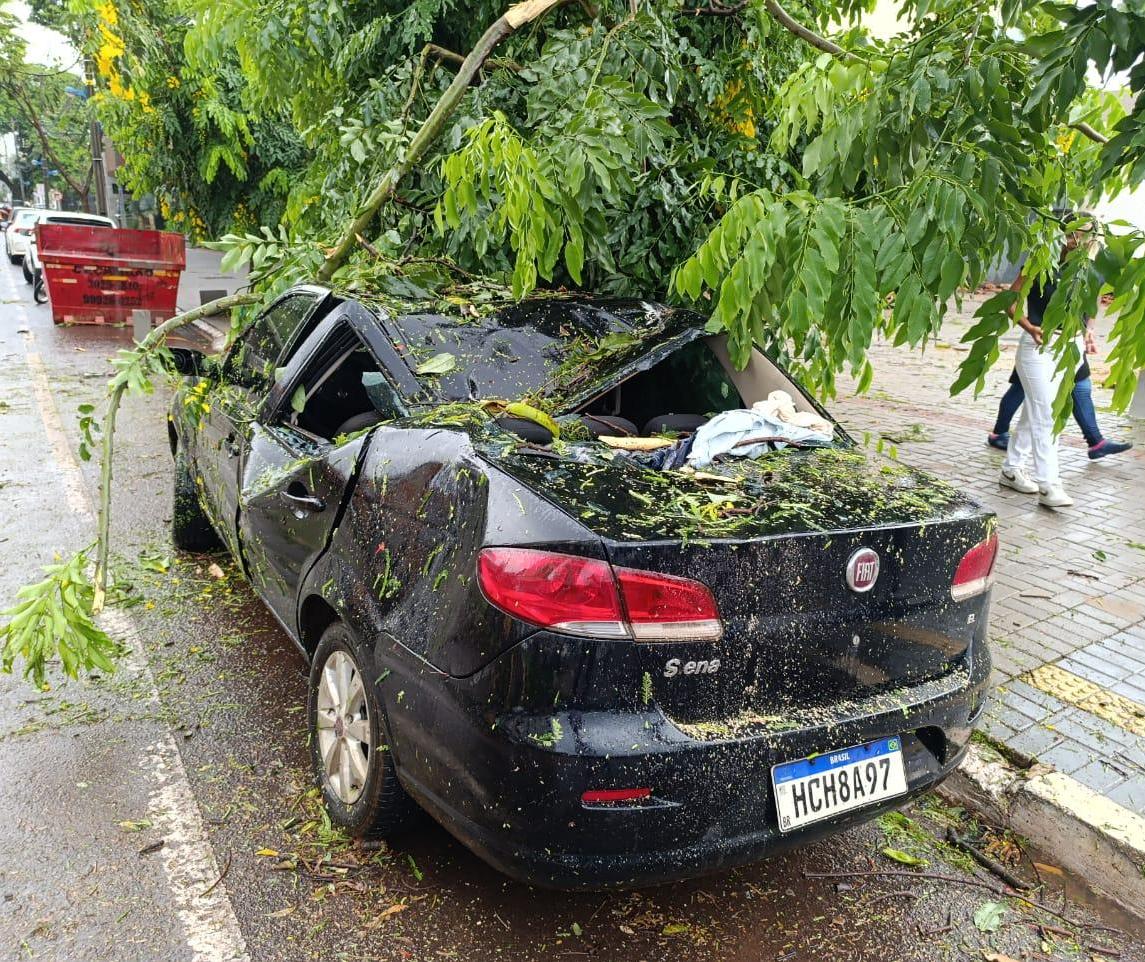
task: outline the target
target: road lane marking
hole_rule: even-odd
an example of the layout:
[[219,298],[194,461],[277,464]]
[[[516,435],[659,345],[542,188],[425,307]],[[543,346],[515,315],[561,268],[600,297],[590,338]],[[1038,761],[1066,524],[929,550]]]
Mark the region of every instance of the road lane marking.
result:
[[[166,842],[159,853],[173,903],[193,962],[250,962],[245,943],[208,836],[175,739],[167,728],[161,737],[144,749],[140,769],[149,786],[148,816]],[[54,400],[46,366],[36,348],[24,304],[9,303],[30,333],[23,334],[26,362],[31,378],[33,399],[44,427],[53,461],[58,468],[69,508],[95,526],[95,507]],[[112,636],[128,644],[124,668],[144,680],[149,701],[158,709],[161,701],[140,638],[139,627],[123,610],[106,609],[100,620]],[[9,300],[17,296],[10,271],[3,271]]]

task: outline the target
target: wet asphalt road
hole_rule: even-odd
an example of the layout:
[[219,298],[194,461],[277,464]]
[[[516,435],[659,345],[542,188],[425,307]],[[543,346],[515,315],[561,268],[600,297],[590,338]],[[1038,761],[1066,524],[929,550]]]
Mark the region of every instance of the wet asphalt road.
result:
[[[1048,914],[991,894],[999,882],[935,841],[951,824],[963,832],[983,831],[935,799],[795,854],[711,878],[635,892],[575,895],[534,890],[506,880],[429,821],[390,848],[362,852],[328,829],[311,785],[304,731],[306,664],[225,558],[178,556],[169,546],[170,462],[164,423],[166,390],[160,385],[152,397],[130,400],[121,423],[114,501],[118,578],[126,604],[112,616],[145,656],[112,677],[34,691],[16,677],[0,678],[0,958],[79,960],[510,960],[847,960],[984,959],[989,951],[1013,958],[1089,959],[1095,946],[1114,947],[1126,960],[1145,960],[1141,933],[1119,934],[1093,926],[1129,926],[1128,921],[1063,896],[1051,852],[1039,855]],[[110,355],[129,341],[125,331],[53,328],[47,307],[35,307],[17,269],[2,265],[0,278],[0,598],[6,599],[56,552],[72,551],[93,538],[89,507],[96,468],[75,462],[77,404],[100,399]],[[979,840],[1000,858],[1021,858],[1015,841],[989,831]],[[926,863],[910,867],[885,854],[887,848]],[[1027,859],[1016,870],[1034,878]]]

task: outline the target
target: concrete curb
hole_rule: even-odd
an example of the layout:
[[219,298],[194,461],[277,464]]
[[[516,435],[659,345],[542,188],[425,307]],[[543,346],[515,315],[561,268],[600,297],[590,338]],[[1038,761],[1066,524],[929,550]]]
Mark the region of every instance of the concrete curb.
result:
[[1092,889],[1135,916],[1145,920],[1145,819],[1117,804],[1070,777],[1040,764],[1024,772],[1014,767],[989,746],[972,744],[962,765],[938,789],[939,794],[960,805],[979,812],[990,821],[1026,837],[1064,869],[1086,882]]

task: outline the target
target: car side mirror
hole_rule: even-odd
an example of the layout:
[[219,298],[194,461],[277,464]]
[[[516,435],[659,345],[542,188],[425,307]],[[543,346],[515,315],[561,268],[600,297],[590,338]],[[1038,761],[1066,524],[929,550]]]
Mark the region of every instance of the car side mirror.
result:
[[169,349],[173,362],[173,367],[176,373],[189,377],[209,377],[214,373],[216,366],[212,360],[204,352],[189,348],[174,347]]

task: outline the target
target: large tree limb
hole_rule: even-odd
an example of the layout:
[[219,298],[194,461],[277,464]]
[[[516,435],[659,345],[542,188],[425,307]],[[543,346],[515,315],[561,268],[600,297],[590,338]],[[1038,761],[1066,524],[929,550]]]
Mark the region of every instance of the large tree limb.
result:
[[[113,476],[113,446],[117,413],[127,387],[126,380],[117,379],[111,391],[102,428],[101,468],[97,530],[97,555],[94,581],[93,614],[98,614],[105,604],[110,544],[111,496]],[[145,353],[163,344],[170,333],[196,320],[228,312],[236,307],[261,301],[262,297],[251,292],[240,292],[211,301],[193,310],[180,314],[163,322],[149,332],[138,345],[137,352]]]
[[317,276],[319,283],[328,283],[337,269],[344,264],[357,244],[357,235],[365,235],[370,224],[381,208],[393,195],[399,184],[419,162],[443,130],[448,119],[455,111],[468,88],[485,62],[500,43],[523,25],[531,22],[562,2],[562,0],[525,0],[512,6],[488,28],[461,64],[457,74],[411,141],[398,163],[385,172],[336,246],[330,250]]
[[795,19],[775,0],[765,0],[765,7],[774,19],[790,32],[799,37],[812,46],[818,49],[836,56],[845,57],[853,56],[838,45],[826,38],[819,35]]

